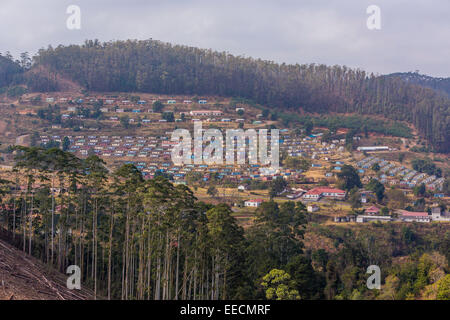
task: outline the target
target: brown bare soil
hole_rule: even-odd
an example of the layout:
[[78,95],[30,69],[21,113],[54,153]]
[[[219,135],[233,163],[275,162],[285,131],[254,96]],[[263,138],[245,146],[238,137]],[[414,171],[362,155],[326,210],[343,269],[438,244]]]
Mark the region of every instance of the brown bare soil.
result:
[[24,253],[0,239],[0,300],[84,300],[93,299],[92,293],[88,290],[82,287],[82,290],[69,290],[66,286],[67,276],[49,268],[36,259]]
[[[79,92],[82,88],[80,85],[58,73],[57,72],[56,77],[60,91],[66,91]],[[50,74],[49,70],[45,67],[44,66],[40,66],[36,68],[34,68],[31,70],[27,72],[32,73],[40,73],[44,75],[45,76]],[[53,73],[52,76],[56,76]]]
[[1,121],[0,119],[0,135],[3,135],[5,132],[7,127],[7,123],[5,121]]

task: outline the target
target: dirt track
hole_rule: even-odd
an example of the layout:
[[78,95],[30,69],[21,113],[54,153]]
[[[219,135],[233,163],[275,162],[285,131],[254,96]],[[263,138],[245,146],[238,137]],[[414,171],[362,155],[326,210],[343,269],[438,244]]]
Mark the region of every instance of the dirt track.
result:
[[92,293],[88,290],[82,288],[82,290],[71,290],[67,289],[66,284],[67,276],[58,272],[53,270],[49,272],[47,267],[36,259],[24,253],[0,239],[0,300],[84,300],[93,299]]

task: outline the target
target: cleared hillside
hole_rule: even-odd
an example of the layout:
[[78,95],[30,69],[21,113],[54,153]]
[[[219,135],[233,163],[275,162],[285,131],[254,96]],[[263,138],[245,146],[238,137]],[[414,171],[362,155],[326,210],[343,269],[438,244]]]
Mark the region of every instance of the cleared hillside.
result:
[[71,290],[67,289],[66,284],[67,276],[53,270],[50,270],[38,260],[20,251],[6,242],[0,239],[0,300],[83,300],[92,299],[93,295],[87,289],[77,290]]

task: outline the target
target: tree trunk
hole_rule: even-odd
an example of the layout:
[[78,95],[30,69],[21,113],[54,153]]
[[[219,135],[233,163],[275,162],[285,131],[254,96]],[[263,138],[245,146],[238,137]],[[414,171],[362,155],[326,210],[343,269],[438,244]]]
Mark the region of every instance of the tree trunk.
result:
[[111,274],[112,254],[112,244],[113,238],[114,216],[114,206],[113,209],[111,213],[110,229],[109,238],[109,246],[108,265],[108,300],[111,300]]
[[176,280],[175,287],[175,300],[178,300],[179,281],[179,264],[180,246],[180,235],[178,230],[177,243],[177,247],[176,266],[176,273],[175,278],[176,276],[175,282]]
[[32,192],[31,199],[31,207],[30,212],[29,235],[29,255],[33,254],[32,253],[32,245],[33,229],[32,225],[33,221],[33,211],[34,199],[34,195]]

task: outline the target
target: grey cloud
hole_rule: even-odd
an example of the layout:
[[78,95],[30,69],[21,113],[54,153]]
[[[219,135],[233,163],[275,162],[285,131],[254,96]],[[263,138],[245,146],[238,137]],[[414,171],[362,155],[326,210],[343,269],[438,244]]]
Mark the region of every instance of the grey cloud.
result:
[[[285,0],[273,1],[265,0],[227,1],[205,0],[175,0],[155,1],[133,0],[129,1],[47,0],[34,1],[14,0],[2,0],[0,4],[0,52],[10,51],[16,55],[24,51],[34,53],[40,48],[50,45],[81,43],[86,39],[98,38],[102,41],[121,39],[156,39],[168,42],[195,46],[287,63],[324,63],[330,65],[339,64],[362,69],[376,73],[419,70],[424,73],[436,76],[450,76],[450,42],[450,2],[446,0],[343,0],[337,1],[311,0],[303,1]],[[79,5],[82,13],[82,30],[71,31],[66,28],[66,7],[71,4]],[[382,18],[382,30],[370,31],[366,28],[366,7],[372,4],[380,5]]]

